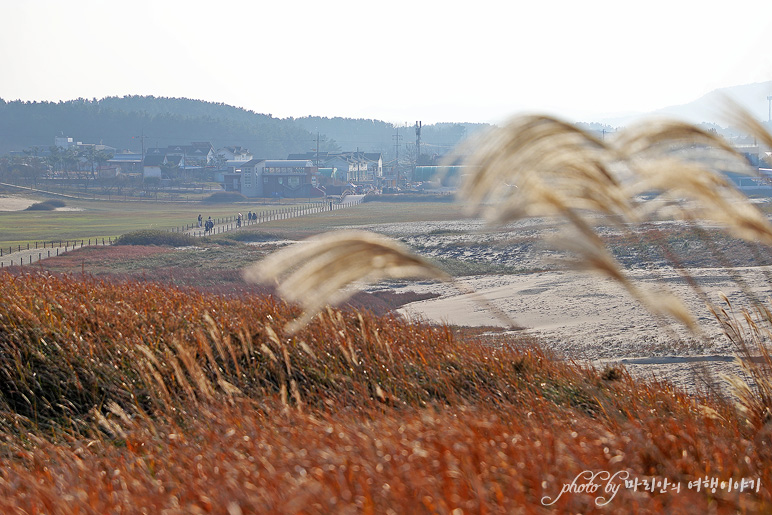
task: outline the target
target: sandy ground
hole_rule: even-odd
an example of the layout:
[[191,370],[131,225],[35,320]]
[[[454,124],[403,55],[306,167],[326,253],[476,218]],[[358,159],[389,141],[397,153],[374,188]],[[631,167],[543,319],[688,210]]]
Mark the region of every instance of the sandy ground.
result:
[[4,196],[0,195],[0,211],[19,211],[25,209],[31,205],[37,201],[35,201],[24,197],[18,196]]
[[[538,337],[539,341],[566,359],[593,363],[600,368],[622,362],[633,375],[666,379],[690,390],[701,382],[704,368],[713,373],[712,381],[721,382],[720,374],[740,372],[734,364],[734,349],[715,318],[698,295],[672,270],[655,273],[641,271],[633,274],[641,284],[668,284],[670,290],[682,298],[695,316],[703,333],[696,336],[675,321],[658,320],[616,283],[588,273],[550,271],[531,274],[462,278],[461,282],[503,311],[519,326],[526,328],[524,332]],[[504,322],[496,317],[482,304],[451,286],[424,283],[399,286],[396,290],[430,291],[442,295],[438,298],[408,304],[399,311],[404,315],[432,322],[474,326],[505,326]],[[722,269],[697,269],[688,271],[704,288],[708,298],[723,306],[719,293],[723,293],[736,305],[743,304],[745,296],[732,278]],[[770,269],[747,268],[741,271],[760,299],[768,298],[771,289],[765,278]]]
[[[40,201],[30,199],[22,196],[10,195],[5,195],[7,196],[0,195],[0,211],[21,211],[26,209],[33,204]],[[70,207],[66,206],[53,209],[56,211],[82,211],[82,208]]]
[[[664,287],[682,299],[697,320],[702,333],[694,335],[679,323],[655,318],[618,284],[592,273],[559,269],[554,265],[556,254],[535,244],[534,240],[555,232],[555,225],[543,220],[528,220],[498,231],[485,231],[480,221],[470,221],[412,224],[383,224],[365,227],[399,238],[423,255],[506,265],[523,272],[461,277],[458,281],[477,294],[463,293],[453,285],[419,281],[393,283],[372,288],[389,288],[398,292],[437,293],[439,297],[406,305],[398,311],[406,317],[419,318],[430,322],[472,326],[508,326],[473,296],[480,295],[513,320],[526,334],[533,335],[564,359],[590,363],[600,368],[621,363],[635,376],[667,380],[691,391],[701,389],[706,382],[725,390],[726,382],[721,375],[742,373],[735,361],[735,350],[706,304],[708,300],[718,306],[725,307],[720,294],[726,294],[738,315],[741,307],[749,307],[752,296],[766,302],[772,293],[772,267],[690,268],[679,271],[659,263],[644,263],[627,271],[640,286],[652,289]],[[685,271],[703,290],[697,294],[681,276]],[[745,282],[744,288],[738,284],[738,278]]]

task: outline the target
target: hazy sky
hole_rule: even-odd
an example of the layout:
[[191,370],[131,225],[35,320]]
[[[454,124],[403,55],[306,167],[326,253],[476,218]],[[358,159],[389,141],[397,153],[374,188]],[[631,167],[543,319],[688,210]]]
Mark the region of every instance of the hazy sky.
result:
[[245,1],[78,1],[0,0],[0,99],[62,100],[132,94],[194,98],[234,105],[279,117],[315,115],[381,119],[396,123],[452,121],[498,121],[521,111],[548,111],[580,121],[623,112],[643,112],[696,99],[714,88],[772,80],[772,1],[654,0],[643,2],[576,0],[490,0],[295,1],[291,0]]

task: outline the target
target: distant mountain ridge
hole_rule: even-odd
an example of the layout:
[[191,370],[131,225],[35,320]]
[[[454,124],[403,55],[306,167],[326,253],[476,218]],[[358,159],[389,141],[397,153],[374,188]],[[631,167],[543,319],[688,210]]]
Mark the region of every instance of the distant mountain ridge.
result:
[[721,111],[725,106],[724,100],[726,96],[748,111],[751,115],[764,122],[769,121],[769,102],[767,97],[772,95],[772,81],[765,81],[716,89],[686,104],[667,106],[649,113],[615,117],[603,120],[607,123],[618,126],[627,124],[644,116],[663,116],[679,118],[694,123],[716,124],[725,128],[729,123]]

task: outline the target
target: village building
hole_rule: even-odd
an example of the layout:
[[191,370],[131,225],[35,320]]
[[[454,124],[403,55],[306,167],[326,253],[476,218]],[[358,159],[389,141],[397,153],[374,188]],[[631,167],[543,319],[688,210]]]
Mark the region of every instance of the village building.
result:
[[189,145],[173,145],[163,148],[148,148],[144,157],[153,156],[167,156],[167,161],[171,162],[183,170],[198,169],[208,167],[215,157],[215,152],[210,142],[194,142]]
[[308,198],[324,196],[324,192],[320,187],[320,177],[317,167],[309,160],[275,160],[253,159],[239,166],[238,177],[240,181],[239,188],[242,194],[248,197],[295,198]]
[[167,164],[166,156],[162,154],[155,154],[151,155],[146,155],[142,162],[143,178],[155,178],[162,179],[162,167],[166,166]]
[[248,149],[240,146],[227,146],[221,148],[216,151],[216,155],[228,162],[241,162],[239,163],[247,162],[253,159],[254,157]]
[[290,154],[287,159],[304,159],[314,161],[319,168],[333,169],[338,180],[359,185],[369,185],[376,186],[379,180],[383,175],[383,159],[381,153],[368,153],[357,151],[353,152],[308,152],[300,154]]
[[108,164],[116,168],[119,173],[128,174],[139,173],[143,173],[143,162],[142,155],[138,153],[124,152],[114,154],[112,158],[107,161]]

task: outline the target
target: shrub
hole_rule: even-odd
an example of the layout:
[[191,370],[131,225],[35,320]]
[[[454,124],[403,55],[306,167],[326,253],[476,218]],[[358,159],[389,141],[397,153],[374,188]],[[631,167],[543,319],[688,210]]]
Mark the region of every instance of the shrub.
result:
[[55,210],[55,207],[45,203],[36,203],[31,205],[24,210],[29,211],[50,211]]
[[140,230],[124,234],[118,237],[115,244],[118,245],[159,245],[180,247],[181,246],[191,246],[196,244],[196,239],[189,235],[178,233],[174,233],[161,230]]
[[64,201],[57,199],[53,199],[33,204],[25,210],[32,211],[51,211],[57,209],[55,208],[63,207],[66,205]]

